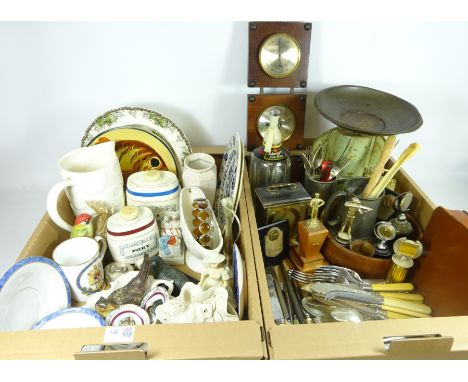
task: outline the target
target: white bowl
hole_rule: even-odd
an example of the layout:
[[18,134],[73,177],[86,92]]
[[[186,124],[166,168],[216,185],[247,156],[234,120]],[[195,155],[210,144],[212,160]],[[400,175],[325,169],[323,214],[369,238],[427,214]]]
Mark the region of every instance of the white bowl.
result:
[[63,272],[55,262],[47,258],[41,257],[28,257],[14,264],[0,279],[0,331],[29,330],[37,322],[51,313],[70,306],[71,302],[71,297],[69,284]]
[[105,326],[105,321],[96,311],[86,308],[80,308],[67,308],[54,312],[37,322],[31,329],[40,329],[42,330],[49,329],[82,328],[87,327],[100,327]]
[[213,249],[211,250],[205,248],[199,244],[192,234],[194,228],[192,214],[193,207],[192,206],[193,200],[199,198],[206,198],[204,193],[199,187],[184,187],[180,193],[180,224],[186,248],[189,253],[186,253],[186,261],[188,266],[194,271],[200,273],[200,268],[203,269],[202,263],[204,258],[212,254],[217,254],[221,252],[223,245],[223,240],[221,231],[210,204],[209,207],[212,217],[212,222],[213,228],[211,233],[213,237]]

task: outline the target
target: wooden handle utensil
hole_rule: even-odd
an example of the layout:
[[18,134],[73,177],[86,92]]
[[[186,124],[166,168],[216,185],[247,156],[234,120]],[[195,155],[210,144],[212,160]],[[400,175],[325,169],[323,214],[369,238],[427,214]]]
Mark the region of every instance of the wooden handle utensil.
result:
[[404,163],[412,157],[421,146],[417,143],[412,143],[406,148],[395,163],[381,179],[369,195],[369,198],[377,198],[382,192],[396,173]]
[[381,177],[384,170],[385,165],[390,157],[396,143],[396,135],[391,135],[387,137],[384,145],[381,157],[371,174],[368,183],[364,189],[360,196],[364,198],[368,198],[370,194],[373,189],[377,184]]

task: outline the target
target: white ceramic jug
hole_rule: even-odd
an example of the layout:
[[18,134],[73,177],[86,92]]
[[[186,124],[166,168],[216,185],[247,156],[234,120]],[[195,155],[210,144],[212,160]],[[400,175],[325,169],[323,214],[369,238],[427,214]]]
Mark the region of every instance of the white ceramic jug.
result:
[[86,202],[93,201],[103,202],[111,209],[111,213],[115,213],[125,205],[123,179],[118,158],[115,152],[115,142],[111,141],[102,144],[76,149],[64,155],[58,162],[59,173],[63,181],[56,184],[49,192],[47,199],[47,208],[50,218],[60,227],[70,232],[73,227],[62,219],[57,208],[57,201],[61,192],[65,190],[71,206],[76,216],[82,213],[94,213],[93,209],[88,206]]

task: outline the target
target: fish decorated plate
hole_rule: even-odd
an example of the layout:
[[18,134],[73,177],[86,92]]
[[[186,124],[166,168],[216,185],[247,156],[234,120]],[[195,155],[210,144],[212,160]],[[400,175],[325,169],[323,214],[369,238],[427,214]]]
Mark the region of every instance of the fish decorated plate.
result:
[[164,116],[154,111],[142,108],[132,107],[123,107],[109,111],[95,119],[86,131],[82,139],[81,146],[88,146],[112,140],[116,142],[116,153],[119,159],[124,179],[125,181],[131,173],[154,169],[172,171],[181,179],[183,164],[185,159],[192,151],[190,143],[184,133],[170,120]]
[[224,211],[221,204],[221,200],[227,197],[232,197],[234,201],[234,211],[236,211],[240,198],[242,187],[241,188],[244,165],[244,146],[239,134],[235,133],[231,138],[224,152],[223,157],[218,176],[218,180],[213,209],[218,221],[220,227],[224,227],[225,218],[224,217]]

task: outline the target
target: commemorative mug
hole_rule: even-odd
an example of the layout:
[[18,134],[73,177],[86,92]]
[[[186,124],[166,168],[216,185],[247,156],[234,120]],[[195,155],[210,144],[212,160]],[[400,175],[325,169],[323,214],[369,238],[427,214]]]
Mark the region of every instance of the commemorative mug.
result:
[[107,244],[104,238],[97,236],[95,239],[87,237],[76,237],[64,241],[55,248],[52,255],[53,260],[61,267],[70,285],[72,299],[77,302],[85,302],[90,295],[103,289],[105,285],[105,279],[102,261],[107,249]]
[[124,206],[125,199],[122,174],[119,162],[115,152],[115,142],[111,141],[102,144],[76,149],[62,156],[58,162],[59,174],[63,180],[52,187],[47,196],[47,210],[50,217],[58,226],[70,232],[73,227],[63,219],[58,211],[57,204],[60,194],[64,190],[76,217],[82,213],[95,214],[94,210],[89,207],[87,202],[91,201],[104,203],[114,213]]
[[338,191],[330,196],[324,208],[322,219],[327,228],[338,231],[345,220],[347,215],[347,209],[344,205],[347,201],[351,201],[354,198],[358,198],[361,205],[372,208],[372,210],[361,214],[358,212],[353,223],[351,234],[353,239],[367,239],[372,237],[385,191],[376,198],[364,198],[360,196],[368,182],[369,178],[363,177],[354,177],[347,180],[344,187],[344,191]]

